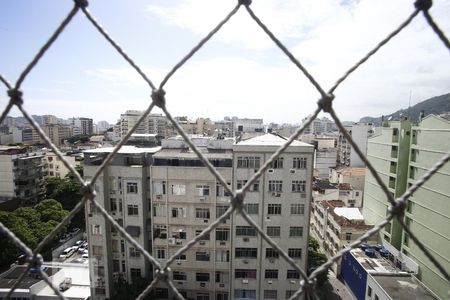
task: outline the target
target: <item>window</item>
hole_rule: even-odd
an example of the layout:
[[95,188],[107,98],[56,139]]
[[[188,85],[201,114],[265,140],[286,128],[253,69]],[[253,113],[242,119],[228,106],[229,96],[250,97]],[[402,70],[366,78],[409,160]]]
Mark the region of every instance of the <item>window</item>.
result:
[[101,246],[94,246],[96,245],[92,246],[92,249],[93,255],[101,256],[103,253],[103,247]]
[[117,199],[114,198],[110,198],[110,210],[113,211],[117,211]]
[[133,279],[142,277],[141,276],[141,269],[139,268],[132,268],[130,270],[132,280]]
[[216,241],[228,241],[229,239],[229,229],[227,228],[217,228],[216,231]]
[[242,278],[247,279],[245,278],[256,279],[256,269],[235,269],[235,278],[237,279]]
[[287,270],[287,279],[300,279],[300,273],[296,270]]
[[296,169],[305,169],[307,166],[307,158],[302,158],[297,157],[293,158],[293,168]]
[[265,279],[278,279],[278,270],[276,269],[266,269],[265,272]]
[[155,225],[153,234],[154,238],[166,239],[167,237],[167,226],[165,225]]
[[235,257],[238,258],[257,258],[257,248],[236,248],[235,251]]
[[282,192],[282,181],[280,180],[269,180],[269,192]]
[[246,157],[238,156],[237,159],[237,168],[242,168],[259,169],[260,167],[260,157]]
[[195,213],[196,211],[196,218],[205,219],[209,219],[210,217],[210,212],[209,208],[196,208]]
[[302,237],[303,235],[303,227],[299,226],[292,226],[291,228],[290,226],[289,235],[291,237]]
[[172,218],[186,218],[186,208],[182,207],[173,207],[171,210],[171,214]]
[[234,298],[245,299],[256,299],[256,290],[237,289],[236,289],[234,291]]
[[210,280],[210,273],[196,273],[196,281],[199,282],[209,282]]
[[112,261],[113,265],[113,272],[120,272],[120,261],[118,260],[114,260]]
[[305,192],[306,190],[306,181],[292,181],[292,192]]
[[372,288],[369,286],[368,289],[367,294],[370,298],[372,295]]
[[305,204],[291,204],[291,215],[304,215],[305,211]]
[[[251,187],[250,185],[249,192],[258,192],[259,190],[259,181],[255,181]],[[237,180],[237,189],[241,189],[243,188],[246,183],[247,185],[247,180]]]
[[247,203],[249,204],[245,204],[245,210],[246,210],[248,214],[258,214],[259,206],[259,204],[255,203]]
[[125,251],[125,241],[123,240],[121,240],[121,252],[124,253]]
[[176,261],[185,261],[187,260],[186,255],[187,254],[181,254],[177,256],[176,257]]
[[187,280],[187,276],[186,272],[178,271],[173,271],[173,280],[178,280],[185,281]]
[[156,253],[156,257],[159,259],[165,259],[166,257],[166,250],[161,248],[157,249],[155,249]]
[[172,195],[185,195],[185,185],[183,184],[172,184],[171,187],[171,191]]
[[195,190],[195,194],[198,196],[209,196],[210,194],[210,187],[207,185],[197,185]]
[[224,214],[225,214],[225,213],[229,207],[230,206],[223,206],[220,205],[216,206],[216,218],[218,218]]
[[[219,197],[225,197],[223,196],[227,197],[231,196],[220,183],[217,183],[216,186],[216,196]],[[228,184],[229,187],[230,185],[230,183],[226,183]]]
[[93,224],[91,228],[92,229],[91,232],[92,230],[92,235],[102,235],[101,231],[101,227],[102,226],[98,225]]
[[230,253],[229,250],[216,250],[216,262],[229,262]]
[[406,232],[404,235],[404,244],[405,246],[409,246],[409,236]]
[[256,236],[257,234],[256,229],[251,226],[236,226],[236,236]]
[[346,240],[349,241],[351,240],[352,234],[353,233],[346,233]]
[[269,168],[274,169],[279,169],[283,168],[283,157],[278,157],[278,158],[274,160],[270,163]]
[[301,258],[302,249],[300,248],[289,248],[288,251],[288,256],[292,258],[302,259]]
[[216,283],[228,283],[229,281],[229,273],[224,271],[216,271],[216,275],[215,280]]
[[238,189],[242,189],[243,187],[247,182],[247,180],[237,180],[236,187]]
[[281,213],[281,204],[268,204],[268,214],[271,215],[280,215]]
[[157,195],[166,195],[167,185],[166,181],[161,181],[159,182],[153,182],[153,193]]
[[215,300],[229,300],[228,293],[220,292],[216,292],[216,296]]
[[[209,241],[210,239],[210,233],[208,233],[204,235],[199,239],[201,240],[205,240]],[[196,230],[195,232],[195,236],[197,236],[201,234],[203,230]]]
[[196,293],[196,300],[210,300],[209,293]]
[[157,203],[153,205],[153,216],[156,217],[166,217],[166,213],[167,209],[165,204],[163,204]]
[[127,182],[127,193],[131,193],[136,194],[138,193],[138,184],[135,182]]
[[129,217],[131,215],[136,215],[140,214],[138,212],[138,205],[128,205],[127,208]]
[[278,251],[272,248],[266,248],[266,256],[264,257],[269,258],[279,258],[279,254]]
[[196,252],[196,261],[210,261],[210,256],[208,252],[202,251],[200,252]]
[[133,247],[131,247],[129,248],[130,256],[131,257],[140,257],[140,251],[137,249]]
[[266,230],[268,236],[273,237],[280,237],[280,227],[278,226],[268,226]]
[[277,290],[264,290],[264,299],[277,299]]

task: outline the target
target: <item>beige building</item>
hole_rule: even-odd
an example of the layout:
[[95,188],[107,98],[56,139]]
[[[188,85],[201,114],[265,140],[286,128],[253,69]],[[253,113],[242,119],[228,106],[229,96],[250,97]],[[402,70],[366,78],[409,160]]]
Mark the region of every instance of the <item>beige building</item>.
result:
[[[167,121],[166,117],[160,114],[149,114],[139,125],[133,133],[140,134],[156,134],[163,137],[167,137]],[[120,136],[125,136],[132,128],[138,121],[144,112],[136,110],[128,110],[123,114],[121,114],[120,119]]]
[[358,190],[364,190],[365,172],[365,168],[355,167],[344,167],[342,168],[335,168],[330,170],[329,181],[333,183],[346,183],[351,184],[352,187]]
[[[48,177],[65,178],[68,173],[69,175],[70,171],[56,155],[54,152],[46,152],[43,158],[43,161],[45,165],[46,173]],[[75,166],[80,165],[80,162],[76,160],[74,156],[63,155],[64,159],[71,165],[75,167]]]

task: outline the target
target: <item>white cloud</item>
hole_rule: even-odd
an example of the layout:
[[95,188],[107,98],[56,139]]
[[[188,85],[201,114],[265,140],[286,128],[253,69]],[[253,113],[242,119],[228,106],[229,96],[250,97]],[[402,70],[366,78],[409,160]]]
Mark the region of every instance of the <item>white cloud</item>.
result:
[[[315,109],[319,95],[298,69],[278,51],[278,56],[267,50],[274,46],[241,7],[241,13],[227,25],[218,37],[219,41],[228,45],[252,48],[240,57],[229,55],[224,50],[207,59],[196,56],[179,70],[169,81],[165,88],[168,106],[173,115],[208,116],[216,120],[228,115],[263,117],[266,121],[287,122],[298,122]],[[290,45],[293,52],[305,65],[325,89],[329,88],[345,71],[370,50],[412,12],[413,8],[409,1],[371,1],[349,2],[343,5],[331,0],[321,0],[317,2],[295,1],[286,1],[282,3],[271,1],[254,1],[252,8],[280,39]],[[432,96],[450,91],[450,76],[447,66],[450,59],[448,52],[419,15],[411,25],[346,80],[336,91],[335,107],[342,119],[356,120],[365,115],[378,115],[388,113],[406,106],[412,91],[412,104]],[[232,7],[228,1],[192,1],[179,2],[171,7],[151,5],[149,10],[168,23],[187,29],[198,35],[205,35]],[[134,70],[127,68],[103,68],[89,71],[88,75],[102,82],[111,101],[118,103],[122,110],[145,108],[148,103],[148,87]],[[167,71],[147,66],[144,70],[157,86]],[[450,23],[441,12],[449,3],[439,3],[435,17],[444,30],[450,30]],[[124,90],[133,90],[125,94],[129,101],[123,102]]]

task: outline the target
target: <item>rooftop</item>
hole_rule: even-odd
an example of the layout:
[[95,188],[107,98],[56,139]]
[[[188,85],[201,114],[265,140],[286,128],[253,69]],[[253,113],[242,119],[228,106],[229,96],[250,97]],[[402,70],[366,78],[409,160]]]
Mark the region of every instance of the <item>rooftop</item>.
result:
[[337,185],[329,182],[328,180],[315,180],[317,181],[313,182],[313,189],[327,190],[328,189],[337,189]]
[[[153,154],[153,158],[165,158],[186,159],[198,159],[197,154],[190,149],[177,149],[171,148],[173,149],[163,149],[154,155]],[[197,147],[205,157],[209,159],[232,159],[232,151],[224,149],[211,149],[204,147]]]
[[[236,143],[237,145],[248,146],[280,146],[284,144],[286,142],[287,138],[280,135],[269,133],[263,135],[248,139],[248,140],[241,141]],[[313,147],[312,145],[299,141],[295,140],[289,145],[292,146],[296,146]]]
[[428,290],[414,277],[410,275],[398,276],[394,276],[378,275],[374,274],[372,276],[377,283],[387,292],[391,299],[402,300],[418,299],[425,300],[434,300],[438,299]]
[[[0,275],[0,289],[10,289],[17,281],[23,272],[27,269],[27,265],[18,265],[20,266],[15,266],[9,270]],[[32,272],[28,272],[28,274],[20,283],[17,288],[20,289],[28,289],[35,284],[42,280],[38,274]],[[51,268],[45,267],[44,271],[49,277],[60,270],[59,268]]]
[[[151,153],[155,153],[162,149],[160,148],[162,147],[155,147],[147,148],[123,145],[118,152],[120,154],[134,154]],[[87,154],[94,153],[110,153],[116,148],[112,147],[103,147],[105,148],[99,148],[86,150],[83,152]]]
[[336,207],[335,209],[334,207],[334,212],[336,215],[344,217],[349,220],[359,220],[357,221],[364,220],[364,219],[359,209],[354,207]]
[[365,174],[365,168],[359,167],[343,167],[345,168],[338,169],[337,172],[345,176],[364,176]]

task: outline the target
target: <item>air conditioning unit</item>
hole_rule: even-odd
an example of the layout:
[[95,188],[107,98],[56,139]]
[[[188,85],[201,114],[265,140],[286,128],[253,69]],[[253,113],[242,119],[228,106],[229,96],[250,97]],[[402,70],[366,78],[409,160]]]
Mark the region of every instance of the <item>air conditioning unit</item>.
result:
[[206,283],[202,282],[200,283],[200,287],[206,287]]
[[174,238],[170,238],[169,237],[168,242],[170,245],[175,245],[176,243],[176,239]]
[[181,281],[176,282],[179,284],[177,285],[182,285],[184,283]]
[[246,279],[243,279],[242,282],[243,284],[247,284],[250,282]]
[[156,199],[159,200],[163,199],[162,198],[162,195],[158,194],[157,196],[156,194]]
[[274,258],[270,258],[269,261],[270,263],[274,263],[275,261],[275,259]]
[[244,237],[243,240],[245,242],[249,242],[250,239],[248,237]]
[[224,288],[225,286],[225,284],[224,283],[220,283],[219,286],[219,287]]
[[244,260],[242,261],[244,264],[248,264],[250,262],[248,260]]
[[274,282],[272,280],[268,280],[267,282],[268,284],[272,284]]
[[269,173],[273,173],[274,171],[274,169],[268,169],[267,172]]
[[210,220],[206,219],[205,218],[204,223],[208,223],[209,221]]
[[92,213],[89,213],[88,216],[91,217],[92,217]]
[[296,170],[294,169],[290,169],[290,173],[291,173],[295,174],[296,172]]
[[181,265],[181,261],[179,261],[178,260],[177,265]]
[[280,193],[276,192],[272,192],[272,196],[276,197],[280,197],[282,195]]
[[115,216],[117,214],[114,212],[112,212],[112,215]]
[[200,198],[199,199],[200,202],[205,202],[206,201],[206,197],[202,197]]
[[295,284],[296,282],[293,280],[290,281],[291,284]]
[[199,241],[199,245],[205,245],[205,241]]
[[226,242],[224,241],[222,241],[221,240],[220,245],[226,245]]

